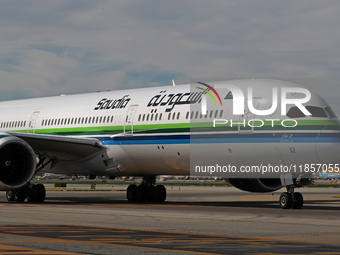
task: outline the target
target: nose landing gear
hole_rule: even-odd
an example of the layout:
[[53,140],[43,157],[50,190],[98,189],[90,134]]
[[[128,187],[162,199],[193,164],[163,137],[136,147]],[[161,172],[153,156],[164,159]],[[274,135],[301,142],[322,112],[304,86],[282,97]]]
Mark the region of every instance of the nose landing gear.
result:
[[283,192],[281,195],[279,200],[280,206],[283,209],[291,209],[289,208],[296,209],[301,209],[303,205],[303,201],[304,202],[302,194],[298,192],[294,192],[294,186],[290,186],[288,187],[287,188],[287,192]]

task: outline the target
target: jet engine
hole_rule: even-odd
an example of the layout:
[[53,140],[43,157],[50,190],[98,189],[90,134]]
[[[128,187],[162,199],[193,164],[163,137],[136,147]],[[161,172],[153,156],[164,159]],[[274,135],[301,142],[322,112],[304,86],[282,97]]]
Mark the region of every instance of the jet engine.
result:
[[36,159],[35,154],[33,150],[28,143],[23,140],[16,137],[5,134],[0,134],[0,190],[14,190],[22,187],[28,183],[31,180],[35,173],[36,165]]
[[230,178],[232,179],[228,179],[229,183],[239,189],[244,191],[253,192],[270,192],[275,191],[281,188],[282,188],[281,180],[276,178],[251,178],[247,179],[237,178]]

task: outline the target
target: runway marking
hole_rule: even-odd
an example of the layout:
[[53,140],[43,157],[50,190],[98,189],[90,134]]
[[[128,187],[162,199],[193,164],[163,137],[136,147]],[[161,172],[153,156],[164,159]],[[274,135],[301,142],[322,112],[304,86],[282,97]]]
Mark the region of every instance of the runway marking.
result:
[[31,248],[21,247],[9,245],[0,244],[0,251],[2,255],[14,255],[16,254],[27,255],[31,254],[36,255],[42,254],[41,255],[45,254],[60,255],[82,255],[78,253],[65,252],[55,251],[50,250],[46,250]]
[[[82,243],[89,246],[93,245],[107,246],[126,247],[138,249],[145,249],[163,251],[170,251],[183,252],[197,254],[269,254],[310,254],[314,255],[321,254],[340,254],[339,249],[339,245],[319,243],[318,240],[313,241],[297,240],[282,240],[277,238],[259,237],[247,237],[216,235],[179,232],[117,228],[97,227],[73,225],[0,225],[0,236],[16,237],[16,241],[6,241],[6,243],[14,244],[20,242],[22,246],[24,243],[35,244],[50,242],[72,243]],[[17,241],[21,238],[34,238],[34,241]],[[3,254],[1,249],[0,245],[0,253]],[[59,253],[62,254],[70,254],[68,253]]]
[[276,199],[272,199],[260,198],[255,198],[244,196],[243,196],[239,198],[244,199],[259,201],[265,201],[263,200],[268,201],[272,201],[276,202],[277,200]]

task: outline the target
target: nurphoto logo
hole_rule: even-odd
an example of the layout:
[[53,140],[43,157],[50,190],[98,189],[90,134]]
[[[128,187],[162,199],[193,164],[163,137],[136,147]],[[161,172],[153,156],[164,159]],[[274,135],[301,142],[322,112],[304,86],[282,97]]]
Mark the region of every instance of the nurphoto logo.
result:
[[[201,107],[202,116],[207,114],[207,94],[211,97],[216,105],[217,105],[216,101],[210,90],[215,94],[220,101],[222,107],[222,102],[216,88],[228,89],[230,91],[224,99],[231,99],[233,107],[233,116],[240,116],[245,114],[245,102],[247,102],[248,110],[253,114],[259,116],[268,116],[276,112],[279,105],[279,98],[280,100],[281,116],[286,116],[287,110],[287,105],[295,105],[301,112],[307,116],[312,115],[303,104],[309,102],[311,95],[310,91],[304,88],[294,87],[283,87],[279,90],[276,86],[272,88],[271,101],[272,103],[270,109],[257,109],[254,107],[253,96],[253,88],[248,87],[246,97],[240,88],[231,84],[219,84],[213,87],[204,83],[199,83],[207,87],[207,89],[197,88],[203,90],[208,93],[202,96]],[[249,127],[261,127],[264,125],[264,121],[270,121],[273,127],[276,120],[281,122],[282,127],[294,127],[297,125],[297,121],[293,119],[284,120],[276,119],[255,119],[246,121],[236,122],[232,120],[229,121],[225,119],[214,119],[213,126],[220,125],[224,125],[228,123],[232,126],[234,124],[238,125],[243,124],[244,128],[247,123]],[[300,98],[288,98],[288,96],[293,94],[298,94],[303,96]]]

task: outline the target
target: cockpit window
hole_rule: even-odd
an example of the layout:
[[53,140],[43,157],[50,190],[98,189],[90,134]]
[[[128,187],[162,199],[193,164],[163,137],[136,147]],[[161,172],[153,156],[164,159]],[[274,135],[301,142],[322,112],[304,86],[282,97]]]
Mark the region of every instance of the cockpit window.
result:
[[[306,109],[312,114],[311,117],[326,118],[330,117],[331,118],[337,118],[335,114],[331,108],[329,107],[324,108],[315,106],[306,106]],[[306,116],[298,107],[294,106],[295,107],[290,108],[288,112],[287,111],[287,116],[291,118],[299,118],[306,117]],[[330,109],[325,109],[328,108]]]
[[313,115],[310,117],[315,117],[328,118],[328,116],[324,109],[320,107],[314,106],[306,106],[306,109]]
[[290,108],[286,115],[291,118],[299,118],[306,117],[306,116],[299,108],[295,106],[295,107]]
[[336,118],[337,119],[338,118],[334,111],[333,110],[329,105],[328,107],[326,107],[324,108],[327,113],[328,114],[330,118]]

